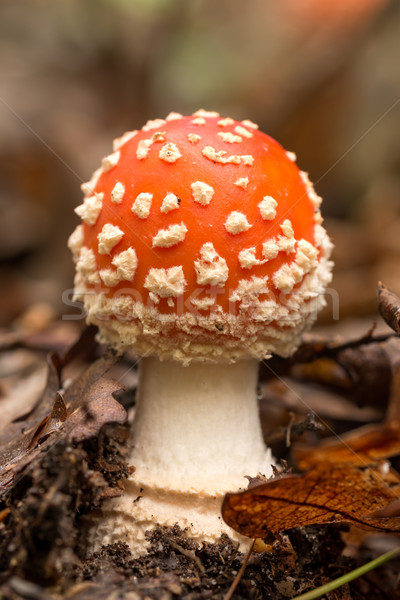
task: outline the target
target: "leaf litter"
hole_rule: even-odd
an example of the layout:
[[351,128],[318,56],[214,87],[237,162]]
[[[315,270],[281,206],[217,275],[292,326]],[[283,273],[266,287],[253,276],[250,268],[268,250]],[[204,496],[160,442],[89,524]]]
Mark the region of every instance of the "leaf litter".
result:
[[[116,594],[132,598],[223,598],[243,563],[243,556],[227,538],[219,544],[198,544],[186,538],[179,528],[160,528],[150,533],[148,555],[134,560],[124,543],[114,544],[86,558],[82,517],[108,497],[122,493],[124,479],[132,470],[125,461],[127,433],[126,410],[134,403],[133,389],[128,395],[110,375],[118,373],[115,356],[106,353],[99,357],[100,348],[94,342],[94,331],[87,332],[71,349],[58,337],[54,346],[63,353],[50,353],[46,391],[26,412],[0,429],[0,592],[6,597],[54,598],[55,585],[68,599],[109,598]],[[319,440],[329,432],[313,412],[288,414],[275,437],[291,467],[268,482],[251,476],[251,488],[242,495],[229,494],[229,518],[256,538],[255,548],[233,597],[283,600],[330,580],[371,558],[359,544],[356,557],[345,556],[343,532],[356,523],[370,531],[398,533],[398,476],[394,470],[387,472],[385,458],[398,456],[396,420],[368,426],[373,432],[355,430],[345,457],[336,448],[327,461],[317,453],[336,439]],[[345,398],[357,413],[356,402],[380,415],[386,406],[395,415],[399,405],[396,334],[374,335],[372,327],[365,335],[351,341],[310,337],[291,360],[271,359],[274,373],[300,381],[306,391]],[[357,581],[348,586],[346,598],[356,598],[389,593],[394,599],[395,573],[381,567],[378,579]],[[52,349],[51,333],[30,342],[32,353]],[[345,410],[331,421],[334,428],[347,418]],[[15,352],[25,345],[23,337],[14,343]],[[263,371],[260,383],[276,376]],[[365,464],[350,459],[359,451]],[[307,473],[291,474],[296,464]],[[299,451],[298,437],[302,437],[305,454]],[[368,500],[362,490],[369,490]],[[360,389],[367,390],[361,398]]]
[[226,494],[222,508],[222,514],[228,525],[243,535],[254,538],[263,538],[271,533],[275,535],[293,528],[316,524],[346,522],[363,529],[400,534],[400,521],[396,518],[373,518],[371,514],[400,498],[400,477],[395,473],[386,474],[381,470],[372,468],[361,470],[345,464],[339,465],[325,465],[320,463],[302,475],[283,475],[239,493]]

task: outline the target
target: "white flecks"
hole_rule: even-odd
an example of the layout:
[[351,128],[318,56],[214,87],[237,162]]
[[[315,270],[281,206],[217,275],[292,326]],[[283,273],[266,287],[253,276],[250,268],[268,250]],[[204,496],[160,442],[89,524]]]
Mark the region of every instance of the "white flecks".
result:
[[107,287],[114,287],[118,284],[120,280],[116,271],[111,269],[102,269],[99,273],[100,277],[104,283]]
[[294,152],[290,151],[286,151],[286,155],[292,162],[296,162],[297,158],[296,154]]
[[225,228],[228,233],[235,235],[248,230],[252,225],[248,221],[246,216],[242,213],[237,211],[232,211],[228,217],[225,223]]
[[83,231],[83,227],[80,223],[75,229],[69,237],[68,242],[68,247],[74,256],[74,260],[78,256],[83,244],[83,238],[84,240]]
[[150,120],[143,126],[142,130],[147,132],[148,131],[159,128],[166,124],[166,120],[164,119],[153,119],[155,120]]
[[279,247],[275,239],[271,239],[269,240],[268,240],[262,244],[262,253],[263,257],[267,260],[275,259],[279,252]]
[[222,287],[228,278],[229,270],[226,261],[216,252],[212,242],[207,242],[200,248],[200,259],[194,262],[197,280],[198,285],[209,285]]
[[243,138],[230,132],[218,132],[217,135],[224,141],[228,143],[239,143],[243,141]]
[[262,200],[258,205],[262,219],[267,220],[273,220],[276,216],[276,208],[278,204],[274,198],[270,196],[264,196],[263,200]]
[[249,181],[249,179],[248,177],[244,177],[242,178],[238,178],[233,184],[244,189],[246,189],[248,185]]
[[110,254],[111,250],[116,246],[123,237],[124,233],[120,228],[109,223],[108,223],[103,226],[102,230],[97,237],[99,242],[98,249],[99,254]]
[[153,139],[145,139],[139,141],[136,152],[136,156],[138,160],[142,160],[146,158],[151,147],[153,143]]
[[220,116],[218,112],[214,111],[209,111],[202,109],[200,109],[194,113],[193,112],[193,116],[197,117],[208,118],[217,118]]
[[291,265],[286,264],[282,265],[274,274],[272,278],[274,284],[277,289],[286,294],[292,291],[293,287],[302,280],[303,272],[301,268],[294,263],[290,264]]
[[314,270],[318,265],[318,251],[309,241],[302,239],[298,241],[294,263],[282,265],[274,275],[273,278],[274,285],[285,294],[291,292],[294,286],[300,282],[306,274]]
[[138,131],[139,130],[135,130],[126,132],[121,136],[113,140],[113,151],[117,151],[131,139],[137,135]]
[[152,202],[153,194],[143,192],[138,195],[133,204],[131,208],[132,212],[142,219],[146,219],[149,215],[151,207]]
[[194,201],[204,206],[209,204],[214,194],[214,188],[206,183],[199,181],[197,181],[191,184],[192,193]]
[[325,242],[328,238],[329,241],[329,239],[325,230],[321,225],[317,223],[314,228],[314,232],[315,244],[317,248],[322,247]]
[[188,230],[183,222],[179,224],[171,224],[168,228],[159,230],[157,234],[153,237],[152,244],[153,247],[169,248],[183,241]]
[[164,197],[160,210],[163,213],[167,213],[171,211],[175,210],[179,208],[179,203],[178,198],[175,194],[171,193],[169,193]]
[[176,144],[170,142],[165,144],[161,149],[159,153],[159,158],[167,162],[171,163],[175,162],[182,156]]
[[87,224],[91,226],[95,224],[102,209],[104,193],[97,193],[92,196],[85,198],[84,203],[74,209],[74,212]]
[[240,263],[241,267],[246,269],[250,269],[254,266],[262,264],[267,261],[264,261],[257,259],[256,254],[256,247],[245,249],[239,252],[238,258]]
[[304,239],[298,240],[295,259],[295,263],[303,270],[304,274],[309,272],[318,265],[318,251],[311,243]]
[[246,128],[239,125],[235,127],[235,132],[244,137],[249,139],[253,137],[253,133],[252,133],[246,129]]
[[102,159],[102,166],[104,171],[108,171],[115,167],[118,163],[120,158],[120,151],[118,150]]
[[199,310],[207,310],[212,306],[215,304],[215,298],[211,297],[204,297],[202,298],[193,298],[189,301]]
[[227,117],[229,118],[224,118],[219,120],[218,122],[218,126],[223,127],[225,127],[233,125],[235,121],[231,118]]
[[196,118],[192,120],[191,123],[198,126],[201,126],[206,124],[206,120],[203,118]]
[[151,138],[153,143],[160,142],[164,142],[166,138],[165,139],[166,132],[158,131],[153,134],[152,138]]
[[183,293],[186,285],[186,282],[183,271],[182,266],[176,266],[171,268],[150,268],[150,269],[144,283],[144,287],[150,291],[154,296],[164,298],[173,297],[177,297]]
[[83,279],[89,283],[92,284],[98,283],[100,281],[99,276],[97,269],[96,259],[93,251],[85,246],[83,246],[80,251],[79,258],[77,264],[77,270]]
[[[159,131],[153,134],[151,138],[149,138],[139,141],[136,152],[136,156],[138,160],[142,160],[147,158],[149,151],[153,144],[157,142],[161,142],[165,141],[165,132]],[[165,125],[165,121],[159,119],[158,122],[157,127],[160,123],[160,121]]]
[[91,178],[90,181],[84,183],[80,186],[82,191],[84,194],[84,196],[90,196],[94,194],[94,191],[99,179],[103,172],[104,172],[102,168],[100,167],[93,173]]
[[243,120],[242,123],[245,127],[249,127],[249,128],[257,130],[259,127],[258,125],[250,120]]
[[120,253],[115,255],[111,263],[118,268],[116,272],[120,280],[132,281],[136,272],[138,262],[137,257],[135,250],[131,247]]
[[294,237],[293,238],[289,238],[285,236],[278,236],[277,240],[277,244],[280,251],[286,252],[286,254],[293,252],[295,247],[296,241]]
[[227,152],[222,150],[217,152],[216,149],[210,146],[205,146],[202,151],[203,156],[204,156],[213,162],[217,162],[223,164],[238,164],[253,165],[254,161],[254,157],[251,155],[236,155],[226,156]]
[[319,210],[322,200],[322,198],[316,193],[313,185],[309,178],[308,173],[300,170],[300,176],[303,182],[306,187],[308,196],[316,210]]
[[201,136],[197,134],[193,133],[189,133],[188,135],[187,133],[187,137],[192,144],[196,144],[197,143],[201,140]]
[[281,225],[280,224],[280,228],[285,237],[289,238],[293,238],[294,237],[294,233],[291,221],[289,219],[285,219]]
[[167,116],[165,120],[167,121],[171,121],[176,120],[183,118],[183,115],[179,113],[175,112],[170,112]]
[[323,223],[324,219],[323,219],[321,214],[319,210],[317,208],[314,212],[314,220],[315,224],[320,225]]
[[283,236],[278,237],[277,243],[280,250],[285,252],[288,254],[294,251],[296,241],[294,237],[294,233],[291,221],[287,218],[280,226],[281,232],[282,230]]
[[232,302],[236,302],[241,301],[243,307],[254,305],[255,301],[257,301],[260,294],[268,294],[269,290],[267,284],[268,276],[260,277],[252,276],[251,278],[240,280],[236,289],[234,290],[229,299]]
[[116,204],[120,204],[122,202],[125,192],[125,187],[123,183],[121,182],[117,182],[111,192],[111,198],[112,202]]
[[154,303],[157,304],[159,304],[160,300],[159,297],[152,292],[150,292],[149,295],[150,300]]

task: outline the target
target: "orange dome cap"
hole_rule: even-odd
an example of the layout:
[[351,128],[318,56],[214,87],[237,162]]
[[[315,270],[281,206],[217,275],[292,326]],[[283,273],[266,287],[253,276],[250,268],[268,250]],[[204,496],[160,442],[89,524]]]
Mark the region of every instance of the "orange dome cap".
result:
[[83,300],[88,312],[88,321],[99,326],[101,340],[119,349],[130,349],[144,355],[154,355],[188,362],[192,360],[233,360],[251,356],[264,357],[272,352],[287,356],[297,347],[301,333],[314,319],[323,301],[321,297],[330,278],[331,264],[329,260],[331,245],[321,224],[320,201],[306,175],[296,167],[293,156],[249,121],[240,122],[202,110],[187,118],[172,112],[167,118],[150,121],[139,131],[128,132],[114,142],[114,152],[103,159],[102,166],[82,188],[86,199],[76,210],[82,221],[70,238],[69,244],[77,264],[76,296]]

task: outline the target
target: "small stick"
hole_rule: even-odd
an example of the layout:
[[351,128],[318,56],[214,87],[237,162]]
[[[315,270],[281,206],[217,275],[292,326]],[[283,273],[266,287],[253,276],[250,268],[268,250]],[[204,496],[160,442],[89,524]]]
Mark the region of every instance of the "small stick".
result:
[[293,424],[294,424],[295,416],[294,412],[290,411],[289,415],[290,417],[289,423],[287,427],[286,433],[286,437],[285,441],[286,445],[286,448],[289,448],[291,445],[291,432]]
[[188,550],[184,548],[178,544],[174,542],[171,542],[171,547],[196,563],[199,569],[202,573],[205,573],[205,568],[200,559],[197,555],[196,555],[194,550]]
[[242,577],[251,555],[253,551],[256,540],[254,539],[240,569],[230,587],[226,595],[225,594],[224,600],[231,600],[232,597]]

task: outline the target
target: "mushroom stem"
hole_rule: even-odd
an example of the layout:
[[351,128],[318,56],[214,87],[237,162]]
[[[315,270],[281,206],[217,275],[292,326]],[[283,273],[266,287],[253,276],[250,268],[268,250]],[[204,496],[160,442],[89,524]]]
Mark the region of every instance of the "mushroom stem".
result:
[[[228,489],[247,486],[244,475],[255,475],[261,469],[265,470],[266,451],[261,430],[256,392],[258,369],[258,361],[250,359],[231,364],[191,363],[188,367],[174,361],[161,362],[157,358],[143,358],[140,365],[137,407],[132,436],[134,448],[130,459],[137,469],[136,476],[151,478],[158,482],[174,482],[192,489],[215,491],[224,487]],[[268,476],[271,468],[268,464]]]
[[134,555],[140,555],[146,551],[145,532],[159,525],[173,526],[176,522],[192,538],[199,541],[217,542],[223,533],[240,542],[243,550],[247,549],[248,539],[238,535],[223,522],[220,511],[225,492],[248,487],[246,475],[255,476],[260,472],[267,476],[272,474],[272,457],[263,440],[259,417],[256,388],[257,384],[258,362],[252,359],[240,361],[234,364],[194,363],[186,367],[174,361],[161,362],[156,358],[144,358],[140,365],[137,408],[132,431],[133,450],[130,459],[137,471],[126,481],[124,496],[106,502],[103,506],[102,515],[92,524],[88,542],[92,549],[121,540],[129,544]]

